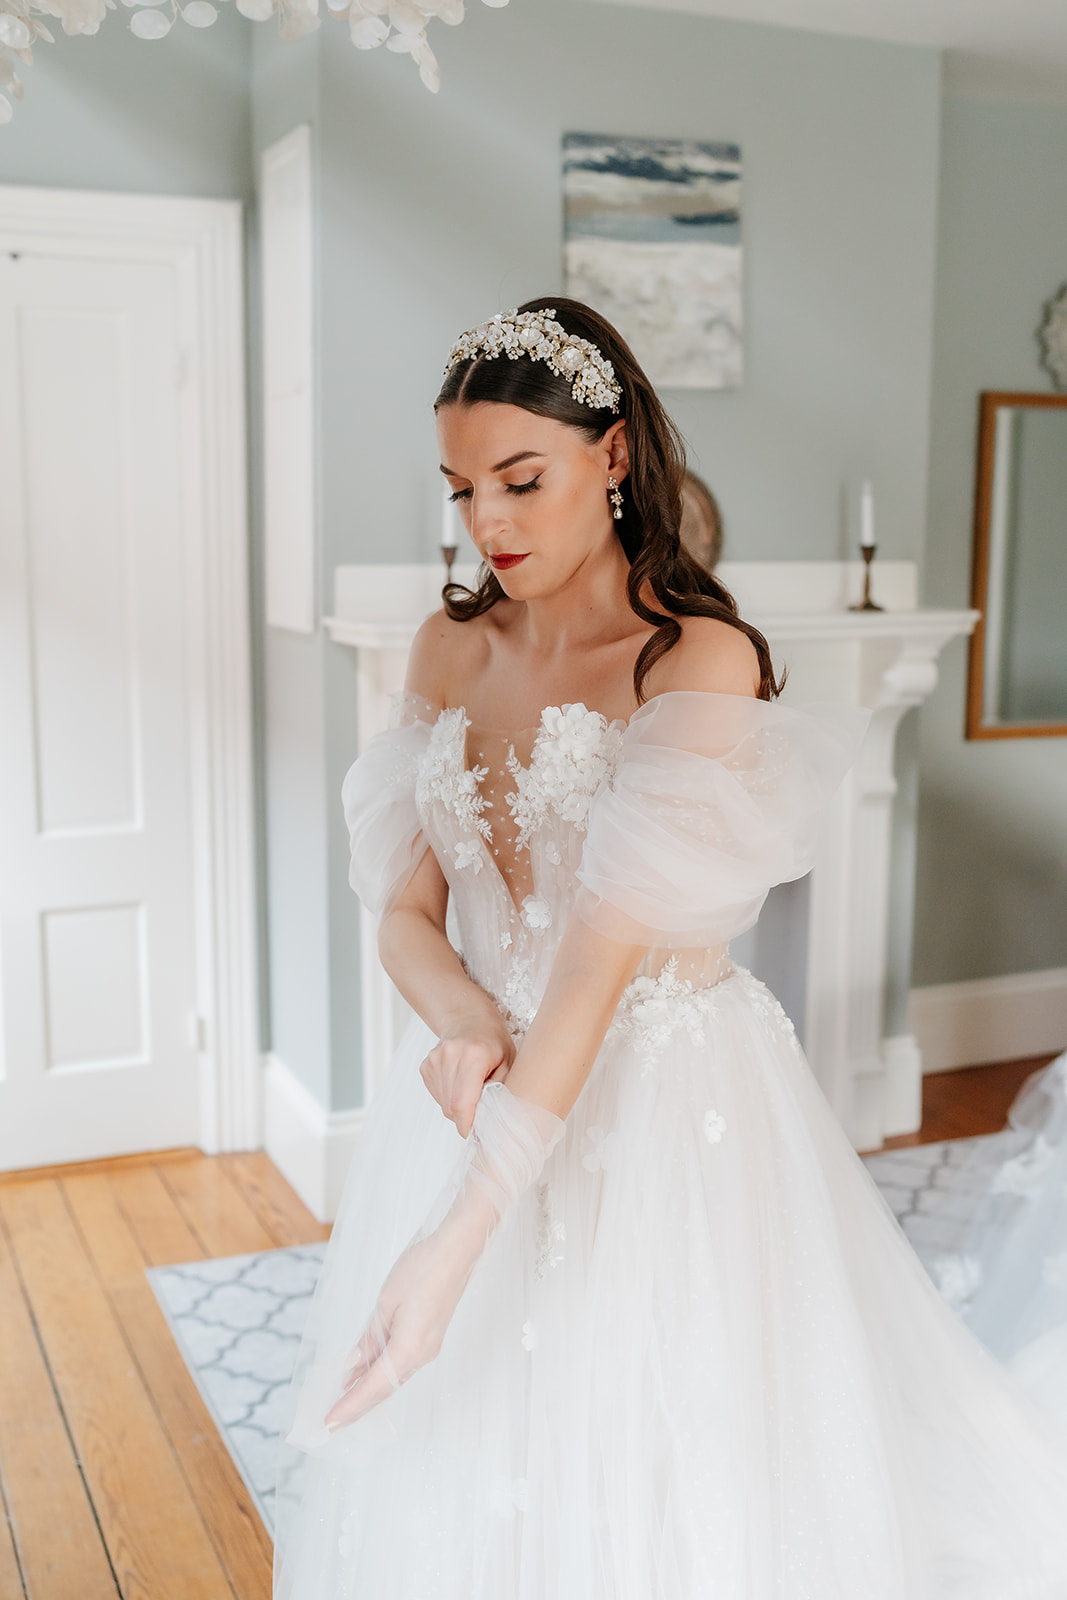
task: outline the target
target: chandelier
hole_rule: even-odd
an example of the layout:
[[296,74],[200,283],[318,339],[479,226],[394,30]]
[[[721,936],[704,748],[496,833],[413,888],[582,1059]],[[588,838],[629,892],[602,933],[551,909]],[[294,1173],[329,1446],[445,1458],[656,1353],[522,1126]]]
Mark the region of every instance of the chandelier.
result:
[[[464,18],[464,0],[325,0],[326,10],[339,19],[347,19],[351,41],[357,49],[369,50],[384,44],[390,51],[411,56],[427,89],[436,93],[440,86],[439,66],[426,38],[426,26],[434,17],[449,25],[458,25]],[[17,65],[32,65],[32,47],[40,40],[55,42],[44,17],[58,18],[66,35],[96,34],[108,10],[116,9],[115,0],[0,0],[0,124],[11,120],[14,100],[21,99],[23,91]],[[209,28],[220,15],[214,0],[120,0],[131,13],[129,28],[140,40],[162,40],[178,19],[195,28]],[[320,27],[320,0],[233,0],[239,13],[257,23],[278,16],[280,36],[287,43],[302,38]],[[482,0],[489,7],[503,7],[509,0]]]

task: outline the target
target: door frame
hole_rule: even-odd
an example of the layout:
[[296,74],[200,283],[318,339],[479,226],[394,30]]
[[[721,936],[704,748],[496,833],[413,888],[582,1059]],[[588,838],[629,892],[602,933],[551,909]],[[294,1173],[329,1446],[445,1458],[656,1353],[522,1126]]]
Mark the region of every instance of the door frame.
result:
[[261,1141],[261,1076],[259,1042],[247,461],[242,205],[236,201],[0,185],[0,252],[172,265],[175,276],[181,346],[175,352],[180,428],[180,463],[186,699],[188,708],[196,980],[195,1012],[191,1022],[199,1065],[200,1144],[207,1153],[260,1147]]

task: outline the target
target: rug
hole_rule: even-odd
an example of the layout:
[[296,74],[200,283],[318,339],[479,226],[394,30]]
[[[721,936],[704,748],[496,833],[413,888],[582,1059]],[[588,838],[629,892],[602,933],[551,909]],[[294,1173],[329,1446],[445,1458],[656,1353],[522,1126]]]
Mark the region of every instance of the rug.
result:
[[[180,1350],[268,1529],[273,1525],[275,1456],[284,1397],[326,1246],[316,1244],[148,1270],[148,1276]],[[938,1260],[956,1248],[988,1182],[982,1163],[972,1158],[991,1140],[978,1137],[876,1154],[864,1161],[927,1269],[935,1276]],[[990,1150],[990,1168],[997,1160]]]

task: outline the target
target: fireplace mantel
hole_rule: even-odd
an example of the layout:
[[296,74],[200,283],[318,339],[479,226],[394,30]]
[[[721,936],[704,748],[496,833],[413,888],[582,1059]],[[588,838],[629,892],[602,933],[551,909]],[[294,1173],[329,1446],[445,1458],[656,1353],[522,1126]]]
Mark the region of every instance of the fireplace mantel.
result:
[[[824,1091],[857,1147],[874,1149],[889,1135],[913,1131],[920,1123],[922,1062],[914,1037],[884,1037],[888,915],[892,869],[892,814],[896,731],[907,710],[922,703],[936,688],[938,655],[952,638],[970,634],[979,614],[968,610],[934,610],[916,606],[916,565],[904,561],[875,564],[874,595],[888,608],[880,613],[848,610],[861,589],[860,563],[724,563],[719,574],[738,599],[743,614],[766,633],[777,663],[790,669],[785,701],[837,700],[870,708],[872,724],[858,761],[836,797],[807,890],[806,941],[800,985],[805,1048]],[[403,684],[408,651],[419,624],[439,603],[441,570],[430,566],[342,566],[335,570],[334,614],[323,623],[335,644],[355,650],[358,688],[353,746],[360,748],[387,723],[389,697]],[[403,1008],[377,960],[374,924],[364,912],[361,991],[364,1080],[368,1096],[395,1042]],[[469,583],[475,569],[459,567],[455,577]]]

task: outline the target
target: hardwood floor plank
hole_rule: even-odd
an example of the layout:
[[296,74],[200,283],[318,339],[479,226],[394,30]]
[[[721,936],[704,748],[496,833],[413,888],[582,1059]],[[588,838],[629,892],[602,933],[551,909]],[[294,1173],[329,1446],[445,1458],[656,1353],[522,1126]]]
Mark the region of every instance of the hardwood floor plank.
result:
[[[13,1535],[2,1493],[0,1493],[0,1600],[27,1600],[13,1541]],[[2,1490],[2,1480],[0,1480],[0,1490]]]
[[319,1223],[264,1151],[234,1153],[220,1158],[226,1170],[278,1247],[301,1245],[326,1240],[330,1233],[329,1225]]
[[274,1545],[223,1439],[200,1394],[146,1279],[139,1285],[127,1284],[116,1289],[112,1300],[193,1491],[202,1516],[229,1575],[235,1595],[241,1600],[271,1600]]
[[275,1243],[240,1190],[216,1158],[202,1157],[199,1162],[176,1164],[160,1169],[163,1182],[174,1197],[183,1216],[209,1257],[223,1257],[275,1248]]
[[164,1266],[203,1258],[204,1250],[179,1208],[174,1196],[155,1166],[115,1172],[110,1177],[111,1186],[128,1227],[137,1241],[146,1264],[150,1266]]
[[1027,1078],[1054,1058],[1048,1057],[976,1067],[931,1075],[924,1081],[924,1135],[929,1128],[929,1137],[943,1139],[972,1136],[1000,1131],[1004,1126],[1011,1103]]
[[[0,1226],[0,1348],[3,1352],[4,1381],[0,1393],[0,1474],[30,1600],[117,1600],[118,1593],[95,1517],[17,1274],[4,1230]],[[0,1527],[0,1595],[22,1596],[23,1588],[10,1538]]]
[[[149,1172],[119,1173],[109,1178],[95,1175],[75,1178],[66,1185],[70,1205],[207,1528],[240,1600],[271,1600],[272,1544],[257,1509],[197,1388],[144,1273],[145,1264],[158,1265],[176,1259],[197,1259],[202,1253],[163,1184]],[[136,1234],[127,1213],[140,1200]]]
[[[0,1207],[58,1393],[71,1432],[123,1600],[233,1600],[233,1592],[113,1311],[57,1182],[37,1181],[0,1188]],[[83,1587],[70,1591],[81,1600]]]
[[61,1178],[79,1173],[106,1172],[204,1159],[202,1152],[196,1147],[176,1147],[168,1150],[140,1152],[124,1156],[103,1158],[83,1162],[31,1168],[0,1171],[0,1186],[11,1184],[21,1185],[29,1181]]

